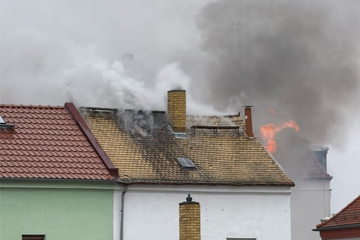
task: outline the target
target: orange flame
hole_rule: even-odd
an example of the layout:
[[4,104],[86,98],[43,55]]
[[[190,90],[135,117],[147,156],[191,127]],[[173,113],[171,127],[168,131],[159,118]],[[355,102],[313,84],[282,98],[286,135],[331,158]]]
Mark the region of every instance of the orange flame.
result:
[[268,106],[268,111],[273,114],[277,113],[276,112],[273,108],[269,107]]
[[263,126],[261,127],[260,131],[262,135],[263,139],[267,141],[266,149],[271,153],[275,153],[277,148],[277,145],[275,140],[274,139],[276,133],[284,129],[285,128],[292,128],[296,131],[300,131],[299,127],[295,121],[291,120],[288,120],[290,121],[284,123],[280,126],[276,126],[276,125],[271,123]]

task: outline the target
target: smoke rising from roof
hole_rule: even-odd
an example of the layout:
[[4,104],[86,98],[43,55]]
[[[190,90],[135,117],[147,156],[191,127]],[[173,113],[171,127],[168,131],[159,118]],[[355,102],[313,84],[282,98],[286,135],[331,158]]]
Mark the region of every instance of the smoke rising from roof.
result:
[[[359,51],[360,33],[357,29],[360,23],[360,3],[356,1],[286,1],[282,0],[268,1],[242,1],[224,0],[209,4],[203,8],[197,20],[197,24],[201,32],[202,42],[201,47],[209,56],[206,71],[207,86],[212,93],[216,93],[216,97],[208,96],[208,100],[219,109],[227,106],[229,97],[239,96],[242,104],[249,104],[256,105],[256,109],[272,107],[279,113],[276,118],[283,115],[282,121],[293,119],[299,124],[302,135],[316,143],[329,143],[330,140],[339,139],[344,123],[344,108],[351,109],[353,97],[358,93],[360,57]],[[254,118],[257,127],[272,119],[267,111],[258,111],[259,115]],[[242,93],[245,97],[240,97]]]
[[[347,127],[352,125],[352,118],[357,117],[355,99],[358,95],[359,71],[359,42],[360,2],[356,0],[270,0],[195,0],[171,1],[167,0],[95,1],[88,0],[70,1],[17,0],[11,1],[0,0],[1,53],[0,102],[20,104],[53,104],[63,105],[65,101],[74,101],[77,106],[96,106],[164,110],[166,103],[166,91],[180,86],[188,92],[188,113],[204,114],[235,113],[240,111],[243,105],[253,105],[253,119],[255,128],[270,122],[278,124],[291,118],[299,124],[301,134],[313,143],[322,144],[337,140],[341,142]],[[133,53],[136,61],[142,62],[152,73],[142,77],[127,70],[128,63],[121,62],[122,53]],[[282,132],[278,140],[293,139],[293,133]],[[269,113],[268,107],[273,108],[277,113]]]
[[[78,106],[90,106],[164,110],[166,106],[166,94],[169,89],[180,88],[189,90],[193,79],[182,70],[181,64],[177,60],[169,61],[167,59],[171,52],[181,49],[196,41],[197,36],[192,17],[201,4],[188,1],[174,4],[164,0],[160,0],[153,3],[143,0],[125,2],[113,1],[102,2],[92,1],[65,2],[57,1],[45,4],[36,0],[32,2],[22,1],[10,2],[2,1],[1,16],[1,64],[0,101],[8,103],[29,104],[63,105],[64,101],[72,101]],[[202,103],[189,92],[188,98],[189,106],[189,113],[211,114],[218,113],[213,107]],[[128,58],[122,60],[122,53],[131,52],[136,59],[142,59],[152,70],[142,72],[142,63]]]
[[[1,102],[48,104],[61,104],[65,101],[73,101],[78,105],[154,109],[165,109],[166,90],[179,87],[188,90],[189,113],[216,114],[220,112],[237,113],[243,105],[254,104],[254,120],[257,127],[269,122],[293,119],[300,125],[301,134],[315,143],[329,143],[329,140],[339,139],[342,122],[347,121],[345,112],[353,106],[359,83],[359,42],[360,4],[357,0],[335,1],[291,1],[287,0],[261,1],[232,0],[214,1],[190,1],[172,2],[161,0],[151,3],[144,0],[129,1],[125,3],[113,0],[102,4],[95,1],[80,1],[75,3],[56,1],[50,3],[19,1],[2,1],[1,16]],[[126,70],[128,63],[121,62],[121,53],[132,53],[155,73],[139,77],[138,73]],[[268,107],[274,108],[277,113],[272,115],[267,111]]]

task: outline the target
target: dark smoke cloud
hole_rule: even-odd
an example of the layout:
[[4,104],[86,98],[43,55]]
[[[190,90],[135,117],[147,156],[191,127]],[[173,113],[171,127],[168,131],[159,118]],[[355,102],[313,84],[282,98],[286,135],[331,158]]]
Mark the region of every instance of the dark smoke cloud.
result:
[[[343,131],[343,123],[347,120],[343,113],[343,109],[350,109],[358,90],[359,80],[359,50],[360,36],[358,28],[360,21],[360,4],[356,1],[283,1],[279,0],[267,1],[224,0],[208,4],[202,10],[197,19],[197,24],[202,36],[201,48],[208,56],[206,71],[207,84],[211,93],[206,98],[219,109],[223,109],[227,107],[231,98],[238,100],[238,109],[241,105],[250,104],[255,105],[255,127],[270,121],[293,119],[299,124],[301,134],[315,143],[330,143],[339,132]],[[269,107],[274,108],[278,114],[271,114],[265,110]]]

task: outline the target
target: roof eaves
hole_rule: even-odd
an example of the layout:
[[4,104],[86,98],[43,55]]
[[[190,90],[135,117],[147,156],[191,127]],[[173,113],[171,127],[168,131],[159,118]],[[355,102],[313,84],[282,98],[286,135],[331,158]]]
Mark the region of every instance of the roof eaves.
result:
[[112,177],[117,178],[119,177],[118,170],[118,168],[115,168],[111,161],[99,144],[95,137],[91,132],[89,128],[72,102],[66,102],[64,106],[85,136],[97,154],[100,158]]
[[134,180],[122,179],[118,179],[118,182],[121,183],[130,185],[133,184],[160,184],[181,185],[205,185],[214,186],[218,185],[237,186],[283,186],[294,187],[295,184],[293,182],[289,183],[270,183],[262,182],[256,183],[236,182],[204,182],[198,181],[200,182],[182,181],[178,181],[158,180],[144,180],[138,179]]
[[322,227],[314,229],[311,230],[315,231],[327,231],[331,230],[346,229],[356,228],[360,228],[360,224],[353,224],[349,225],[344,225],[338,226]]
[[89,179],[71,178],[6,178],[2,177],[1,176],[0,181],[16,181],[39,182],[60,182],[58,181],[65,182],[104,182],[102,183],[109,182],[117,182],[117,180],[115,179]]

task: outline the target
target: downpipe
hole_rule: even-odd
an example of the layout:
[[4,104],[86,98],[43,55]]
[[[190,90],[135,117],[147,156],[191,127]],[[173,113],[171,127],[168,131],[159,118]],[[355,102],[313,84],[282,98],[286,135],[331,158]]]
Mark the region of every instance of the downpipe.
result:
[[128,189],[128,187],[126,184],[123,191],[122,190],[121,199],[121,215],[120,232],[120,240],[123,240],[124,228],[124,205],[125,195]]

